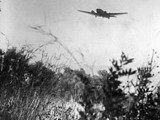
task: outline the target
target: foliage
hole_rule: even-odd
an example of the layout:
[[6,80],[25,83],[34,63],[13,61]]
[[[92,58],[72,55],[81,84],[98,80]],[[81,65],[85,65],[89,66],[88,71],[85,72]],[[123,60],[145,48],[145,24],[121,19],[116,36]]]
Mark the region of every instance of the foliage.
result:
[[18,50],[16,48],[12,48],[7,50],[7,52],[3,52],[1,49],[0,62],[0,66],[1,70],[0,75],[0,113],[3,115],[7,114],[7,116],[9,116],[13,119],[21,119],[34,119],[40,106],[45,99],[42,98],[48,95],[53,96],[55,92],[54,92],[56,88],[53,86],[57,83],[56,82],[55,72],[48,68],[40,61],[34,63],[30,63],[30,61],[33,57],[31,53],[25,48]]
[[[106,120],[107,119],[111,120],[118,119],[130,120],[136,119],[134,120],[144,119],[148,120],[153,119],[154,115],[154,119],[158,119],[160,117],[159,114],[160,110],[159,112],[158,104],[159,96],[155,97],[156,93],[154,93],[153,89],[153,85],[151,88],[151,79],[154,75],[152,74],[153,68],[154,70],[155,65],[153,65],[153,57],[155,53],[154,54],[154,50],[151,59],[146,66],[138,68],[137,70],[133,70],[132,68],[128,68],[124,67],[130,63],[132,63],[134,59],[132,58],[128,58],[122,51],[121,59],[118,61],[113,59],[111,62],[112,62],[112,67],[109,68],[108,71],[106,70],[99,71],[99,76],[95,77],[96,81],[94,78],[89,76],[84,73],[80,73],[78,74],[81,79],[85,85],[85,91],[83,95],[83,100],[82,104],[83,104],[85,108],[85,112],[83,114],[81,111],[83,118],[92,120],[95,119],[102,119]],[[93,106],[98,103],[103,103],[103,105],[105,109],[103,111],[99,110],[97,113],[97,111],[93,109]],[[126,75],[128,83],[125,87],[121,87],[121,83],[120,78],[124,79]],[[136,78],[131,80],[129,80],[129,76],[136,76]],[[135,91],[133,92],[130,91],[131,87]],[[100,117],[98,116],[98,112],[101,113]],[[97,81],[100,82],[97,84],[96,80]],[[96,82],[95,84],[91,84],[95,82]]]
[[[77,82],[73,79],[74,74],[69,74],[69,71],[67,71],[67,67],[63,74],[55,69],[51,63],[47,63],[47,61],[41,61],[43,60],[32,62],[34,55],[34,50],[25,46],[18,50],[17,48],[13,48],[9,49],[5,52],[0,50],[0,87],[0,119],[30,120],[40,119],[47,118],[54,118],[53,111],[57,106],[55,101],[60,100],[62,101],[62,104],[66,102],[65,101],[70,99],[72,94],[74,97],[74,89],[72,89]],[[66,110],[63,110],[65,113],[72,108],[66,108]],[[60,106],[56,109],[60,111]],[[64,109],[66,107],[62,105]]]
[[[91,75],[86,73],[84,69],[76,70],[69,68],[64,68],[62,72],[52,67],[57,65],[54,65],[46,61],[41,60],[32,62],[34,55],[34,50],[23,46],[20,50],[13,48],[9,49],[5,52],[0,49],[0,119],[22,120],[47,119],[56,119],[55,113],[58,114],[58,119],[66,120],[68,119],[91,120],[107,120],[105,119],[113,120],[117,119],[122,120],[151,120],[153,119],[158,120],[160,117],[160,89],[152,86],[152,79],[155,75],[153,74],[156,67],[158,67],[154,62],[155,50],[152,54],[151,59],[146,66],[139,67],[135,69],[127,67],[127,65],[132,63],[135,60],[133,58],[129,58],[123,51],[120,60],[111,60],[112,65],[106,70],[100,70],[97,75]],[[74,106],[66,108],[66,103],[71,101],[72,99],[75,103],[84,108],[83,110],[79,108]],[[80,118],[72,116],[73,110],[79,112]],[[123,81],[127,81],[126,85],[122,86]]]
[[134,84],[132,80],[131,83],[131,85],[127,87],[133,86],[135,91],[133,92],[135,93],[130,93],[130,97],[132,97],[132,101],[130,101],[130,105],[129,105],[126,117],[128,119],[133,119],[133,118],[137,120],[144,120],[159,119],[160,117],[158,105],[158,103],[154,100],[159,99],[159,96],[156,96],[157,93],[154,93],[153,88],[155,86],[151,86],[152,80],[151,78],[154,77],[153,70],[155,67],[159,67],[156,65],[154,65],[154,56],[156,52],[153,50],[152,56],[150,61],[148,62],[146,66],[141,67],[137,69],[137,74],[136,78],[137,78],[135,83]]

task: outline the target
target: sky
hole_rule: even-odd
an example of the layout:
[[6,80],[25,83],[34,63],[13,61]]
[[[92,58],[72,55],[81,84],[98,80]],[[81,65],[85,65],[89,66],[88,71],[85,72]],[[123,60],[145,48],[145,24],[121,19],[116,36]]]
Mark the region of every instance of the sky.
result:
[[[31,26],[43,25],[43,28],[52,32],[65,47],[70,50],[79,63],[86,67],[89,72],[89,66],[94,66],[94,71],[106,68],[109,60],[113,58],[119,58],[122,51],[123,51],[131,57],[135,58],[135,65],[142,65],[147,57],[152,51],[153,48],[160,54],[159,40],[160,42],[160,13],[159,15],[160,7],[160,0],[92,0],[3,0],[0,4],[1,9],[0,16],[0,32],[4,34],[0,34],[0,46],[5,49],[6,45],[6,36],[11,45],[17,46],[21,45],[25,43],[32,44],[36,46],[42,44],[51,40],[53,38],[48,38],[47,36],[40,34],[29,28]],[[108,12],[128,12],[128,14],[109,19],[105,18],[96,17],[86,14],[78,12],[77,10],[84,10],[88,11],[95,10],[98,8],[102,9]],[[75,62],[69,54],[58,44],[50,45],[46,48],[46,52],[50,55],[63,53],[67,55],[67,59],[71,59],[68,63],[74,68],[79,68]]]

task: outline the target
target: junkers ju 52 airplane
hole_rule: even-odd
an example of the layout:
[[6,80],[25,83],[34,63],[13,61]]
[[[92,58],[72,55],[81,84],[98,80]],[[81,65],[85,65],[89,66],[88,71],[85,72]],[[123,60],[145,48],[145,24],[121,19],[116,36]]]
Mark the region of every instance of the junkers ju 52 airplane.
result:
[[96,12],[92,10],[91,12],[79,10],[77,11],[85,13],[92,15],[94,15],[95,17],[99,16],[97,17],[104,17],[109,19],[111,17],[116,17],[117,15],[128,14],[127,12],[115,13],[106,13],[108,12],[101,10],[103,9],[96,9]]

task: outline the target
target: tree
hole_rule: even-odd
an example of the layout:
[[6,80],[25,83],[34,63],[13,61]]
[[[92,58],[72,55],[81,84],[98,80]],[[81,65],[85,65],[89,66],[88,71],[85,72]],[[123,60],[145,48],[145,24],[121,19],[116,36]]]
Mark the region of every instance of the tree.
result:
[[107,70],[109,71],[105,70],[99,71],[99,76],[91,76],[84,73],[86,72],[77,72],[77,74],[85,85],[84,91],[82,97],[83,102],[82,103],[85,108],[85,116],[92,120],[95,119],[96,119],[97,115],[96,111],[92,107],[96,104],[102,103],[105,109],[106,110],[101,111],[102,115],[100,119],[107,119],[113,120],[116,118],[118,118],[124,115],[123,101],[127,100],[126,95],[123,90],[120,86],[121,85],[121,81],[118,79],[123,76],[132,75],[136,73],[136,71],[131,69],[123,69],[123,65],[124,66],[132,62],[133,60],[133,58],[129,59],[123,52],[121,58],[119,61],[113,59],[111,62],[112,62],[112,66]]
[[131,87],[132,86],[134,89],[135,90],[134,93],[130,93],[130,95],[128,96],[132,97],[132,100],[129,102],[131,103],[128,108],[127,110],[126,119],[128,120],[132,119],[139,120],[151,120],[156,119],[158,120],[160,118],[159,114],[160,112],[158,106],[157,108],[158,103],[155,101],[159,99],[157,95],[157,97],[153,97],[157,94],[152,90],[154,90],[153,87],[155,86],[151,86],[152,81],[150,80],[154,77],[153,70],[157,67],[159,67],[155,64],[154,63],[154,56],[156,53],[153,49],[153,52],[151,58],[151,59],[146,66],[140,67],[137,69],[137,73],[136,82],[130,81],[131,84],[127,87]]

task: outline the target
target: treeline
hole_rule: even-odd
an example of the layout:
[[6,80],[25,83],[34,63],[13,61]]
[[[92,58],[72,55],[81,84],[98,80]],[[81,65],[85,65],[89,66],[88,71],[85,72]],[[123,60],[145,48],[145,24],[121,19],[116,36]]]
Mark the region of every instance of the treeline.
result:
[[[127,67],[128,64],[132,64],[135,60],[133,58],[129,58],[126,54],[122,52],[119,61],[114,59],[111,61],[112,65],[106,70],[100,70],[97,75],[91,75],[86,73],[82,68],[79,70],[74,70],[68,67],[64,68],[55,67],[55,65],[49,62],[41,60],[33,62],[34,57],[33,50],[29,49],[26,47],[22,47],[21,49],[13,48],[9,49],[5,52],[0,49],[0,119],[7,120],[40,120],[45,119],[54,120],[58,119],[67,120],[114,120],[160,120],[160,92],[157,86],[152,86],[152,80],[154,76],[158,74],[153,71],[159,67],[154,60],[157,55],[154,50],[149,61],[147,61],[146,65],[135,69]],[[75,106],[65,107],[66,103],[72,100],[84,109],[82,110]],[[59,107],[59,101],[61,101],[61,107]],[[75,108],[78,113],[78,116],[75,112]],[[122,81],[127,81],[125,85]]]

